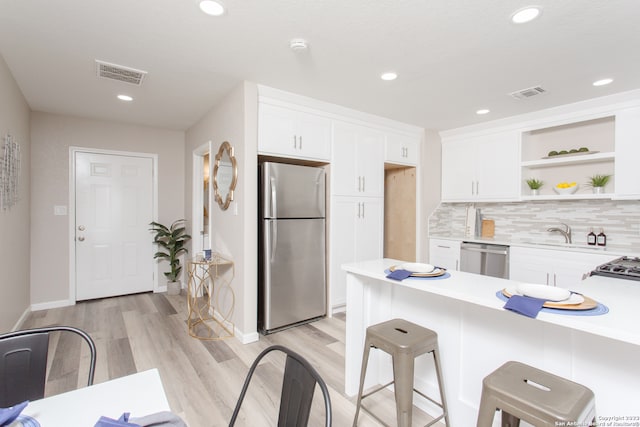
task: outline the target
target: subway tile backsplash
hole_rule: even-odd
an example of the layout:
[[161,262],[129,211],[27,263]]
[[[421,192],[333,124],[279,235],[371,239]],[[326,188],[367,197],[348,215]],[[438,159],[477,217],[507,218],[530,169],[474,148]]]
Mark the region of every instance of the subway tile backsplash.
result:
[[[547,232],[548,228],[557,226],[562,222],[571,226],[574,244],[586,244],[587,235],[592,227],[596,235],[602,228],[607,236],[607,246],[615,247],[623,250],[627,249],[635,253],[640,251],[640,201],[581,200],[508,202],[502,203],[475,203],[474,207],[481,210],[483,218],[495,220],[495,235],[494,240],[514,242],[533,241],[539,243],[564,243],[564,237],[557,233]],[[442,203],[429,218],[429,237],[462,237],[464,233],[466,207],[471,204],[465,203]]]

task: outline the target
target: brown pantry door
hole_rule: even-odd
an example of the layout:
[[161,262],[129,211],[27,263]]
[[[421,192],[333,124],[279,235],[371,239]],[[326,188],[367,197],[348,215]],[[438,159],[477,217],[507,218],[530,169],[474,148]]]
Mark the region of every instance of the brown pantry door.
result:
[[83,300],[135,293],[153,290],[153,246],[148,224],[153,220],[154,193],[153,158],[143,156],[84,152],[76,151],[75,155],[75,266],[76,300]]

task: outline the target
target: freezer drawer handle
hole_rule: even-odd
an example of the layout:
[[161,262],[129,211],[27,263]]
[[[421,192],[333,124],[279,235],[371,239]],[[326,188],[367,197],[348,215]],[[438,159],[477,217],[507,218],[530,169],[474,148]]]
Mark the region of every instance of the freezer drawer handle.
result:
[[275,259],[276,254],[277,242],[277,221],[270,221],[271,225],[272,232],[271,233],[271,263],[273,263]]

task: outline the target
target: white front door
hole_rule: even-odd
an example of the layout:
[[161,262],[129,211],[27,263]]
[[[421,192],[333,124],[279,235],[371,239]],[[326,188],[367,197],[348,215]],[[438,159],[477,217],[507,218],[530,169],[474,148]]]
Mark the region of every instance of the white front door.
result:
[[75,169],[75,246],[76,300],[84,300],[153,290],[153,254],[152,235],[149,231],[149,224],[153,219],[153,162],[151,157],[83,152],[74,152]]

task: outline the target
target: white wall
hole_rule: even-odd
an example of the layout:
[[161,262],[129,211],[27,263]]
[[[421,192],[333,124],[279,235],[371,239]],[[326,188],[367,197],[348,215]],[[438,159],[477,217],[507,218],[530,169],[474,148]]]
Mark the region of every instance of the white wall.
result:
[[417,237],[422,247],[422,262],[428,262],[429,258],[429,246],[428,242],[429,230],[429,218],[439,205],[441,198],[441,139],[437,131],[429,130],[425,130],[424,143],[421,153],[422,189],[422,207],[421,211],[423,216],[420,229]]
[[31,303],[43,307],[61,305],[69,302],[69,218],[65,216],[53,216],[54,205],[69,206],[69,147],[73,146],[135,152],[154,153],[158,155],[158,218],[160,222],[169,223],[178,218],[185,218],[184,197],[185,174],[184,165],[184,132],[37,112],[33,112],[31,118],[32,155],[31,162],[32,197],[31,222]]
[[[30,146],[29,118],[30,112],[29,107],[5,62],[4,58],[0,55],[0,136],[4,137],[8,131],[20,145],[22,153],[21,160],[21,170],[19,178],[19,202],[7,211],[0,211],[0,270],[2,274],[0,281],[0,332],[5,332],[14,328],[29,306],[29,261],[30,245],[29,232],[30,188]],[[0,144],[4,145],[4,140],[0,138]]]
[[234,199],[228,210],[222,211],[213,200],[208,208],[212,223],[211,235],[212,249],[232,259],[235,264],[235,276],[231,284],[235,294],[235,308],[232,319],[240,336],[241,341],[246,342],[257,339],[257,101],[257,88],[254,83],[244,82],[229,93],[223,101],[209,111],[193,126],[186,132],[185,161],[185,176],[189,177],[184,188],[186,199],[187,218],[192,218],[192,161],[193,151],[209,141],[213,142],[212,161],[222,142],[227,141],[233,146],[238,166],[238,179]]

